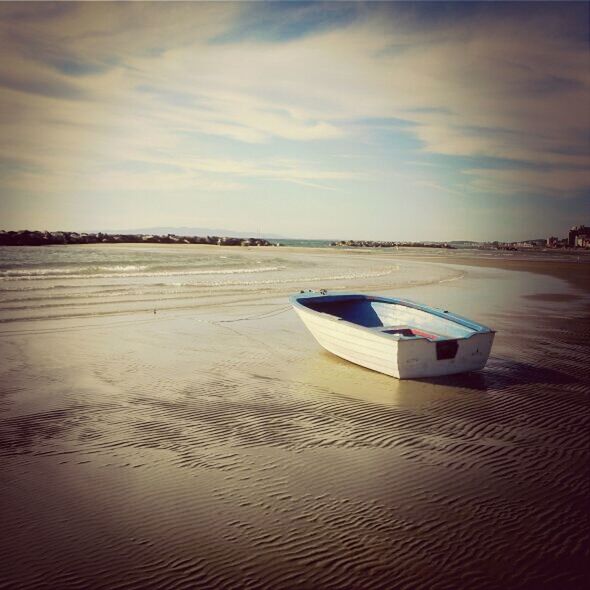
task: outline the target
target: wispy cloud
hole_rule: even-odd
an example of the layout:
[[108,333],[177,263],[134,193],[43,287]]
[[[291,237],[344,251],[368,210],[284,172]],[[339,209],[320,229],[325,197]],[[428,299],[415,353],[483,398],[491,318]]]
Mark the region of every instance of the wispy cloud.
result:
[[510,196],[517,194],[528,194],[532,193],[541,196],[561,198],[583,196],[590,185],[590,169],[581,167],[572,169],[556,169],[530,170],[514,169],[510,170],[486,169],[471,169],[466,173],[473,176],[473,181],[468,184],[473,190],[489,192],[493,191],[498,194]]

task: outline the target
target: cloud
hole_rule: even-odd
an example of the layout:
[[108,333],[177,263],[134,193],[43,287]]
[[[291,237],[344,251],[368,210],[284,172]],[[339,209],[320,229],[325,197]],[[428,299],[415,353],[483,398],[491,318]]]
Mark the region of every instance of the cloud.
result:
[[351,24],[359,17],[361,10],[355,3],[311,2],[268,2],[263,4],[253,3],[245,4],[246,8],[234,24],[222,33],[212,38],[211,41],[218,44],[251,41],[275,43],[290,41],[326,31],[344,27]]
[[313,181],[332,181],[359,180],[364,177],[358,173],[346,171],[323,170],[313,166],[308,163],[297,160],[290,160],[274,158],[266,161],[264,165],[254,161],[246,161],[211,159],[202,158],[191,161],[189,165],[195,169],[202,171],[234,176],[263,178],[290,182],[307,186],[314,186],[322,188],[330,188],[325,185]]
[[473,168],[465,173],[474,177],[470,184],[471,189],[486,192],[493,191],[497,194],[503,195],[528,194],[532,193],[536,196],[555,197],[560,198],[572,196],[580,196],[590,187],[590,170],[581,168],[577,169],[515,170],[481,169]]
[[[418,186],[440,195],[477,194],[578,196],[590,186],[585,170],[589,156],[590,116],[588,111],[590,59],[583,34],[588,32],[588,5],[503,5],[286,3],[276,4],[225,3],[0,4],[0,155],[15,163],[0,182],[0,192],[19,185],[30,191],[67,190],[83,194],[85,185],[108,190],[109,184],[129,190],[166,190],[233,191],[265,181],[318,189],[344,189],[370,182],[386,186],[392,168]],[[143,162],[153,167],[136,172],[133,162]]]

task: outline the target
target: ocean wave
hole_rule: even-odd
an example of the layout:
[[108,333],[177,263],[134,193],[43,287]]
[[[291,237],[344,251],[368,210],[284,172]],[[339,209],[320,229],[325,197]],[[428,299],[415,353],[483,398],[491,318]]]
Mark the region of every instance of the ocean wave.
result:
[[14,277],[19,279],[52,277],[64,275],[69,276],[77,274],[81,275],[85,277],[96,272],[108,272],[121,273],[137,271],[141,271],[147,269],[148,265],[99,265],[97,266],[71,267],[27,268],[29,269],[10,269],[0,271],[0,278],[10,277]]
[[[140,278],[182,276],[233,274],[245,274],[278,271],[285,267],[280,266],[258,267],[250,268],[246,267],[242,268],[185,270],[142,272],[130,272],[130,270],[147,269],[147,265],[143,267],[131,266],[108,267],[110,272],[80,272],[84,269],[68,269],[16,270],[0,271],[0,281],[33,280],[60,280],[123,278],[131,277]],[[98,270],[102,267],[85,267]],[[118,272],[111,272],[117,269]]]
[[222,281],[195,283],[179,283],[159,284],[162,286],[187,287],[220,286],[237,286],[258,285],[296,283],[320,281],[343,280],[352,280],[368,278],[372,278],[386,276],[392,273],[393,269],[388,270],[362,273],[354,273],[335,275],[324,276],[302,277],[293,276],[289,278],[281,279],[254,281]]
[[[178,298],[189,297],[203,289],[218,287],[254,287],[287,284],[295,284],[333,281],[342,280],[360,280],[370,278],[384,277],[392,273],[394,269],[386,269],[377,271],[360,273],[347,273],[323,276],[309,276],[305,277],[297,276],[264,280],[225,280],[194,282],[161,282],[149,284],[127,285],[123,287],[114,285],[99,285],[90,290],[85,285],[72,287],[75,291],[65,292],[60,288],[57,292],[36,287],[31,289],[4,289],[0,291],[4,296],[0,298],[0,311],[16,310],[17,309],[49,307],[77,301],[76,305],[89,305],[85,301],[97,299],[96,304],[105,304],[104,297],[111,301],[119,299],[119,302],[138,301],[138,297],[148,300],[155,300],[161,297],[167,297]],[[29,293],[46,293],[41,295],[14,297],[19,291]],[[14,304],[20,304],[17,308]],[[81,287],[83,291],[77,290]]]

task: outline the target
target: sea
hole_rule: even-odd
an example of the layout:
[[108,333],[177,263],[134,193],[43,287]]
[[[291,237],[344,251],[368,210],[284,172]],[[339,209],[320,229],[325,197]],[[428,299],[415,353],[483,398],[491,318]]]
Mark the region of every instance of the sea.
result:
[[325,248],[315,250],[316,242],[307,242],[309,248],[302,252],[278,247],[232,247],[222,248],[197,245],[82,245],[31,247],[0,247],[0,323],[56,318],[84,317],[176,309],[188,309],[227,296],[239,294],[242,298],[273,294],[279,296],[304,289],[325,288],[345,289],[369,282],[374,288],[398,286],[411,283],[447,280],[459,275],[458,271],[408,264],[401,266],[394,260],[378,256],[373,251],[357,252],[344,256]]
[[453,257],[467,254],[481,258],[552,260],[576,259],[573,255],[466,250],[443,250],[432,248],[358,249],[329,248],[329,240],[288,240],[280,242],[283,247],[232,247],[222,248],[197,245],[123,244],[50,246],[40,247],[0,247],[0,323],[49,318],[83,317],[169,309],[187,309],[222,296],[239,293],[247,297],[273,293],[278,296],[307,289],[353,289],[357,287],[387,290],[454,280],[463,274],[459,269],[446,266],[429,265],[411,261],[421,256],[444,257],[445,263],[452,263]]

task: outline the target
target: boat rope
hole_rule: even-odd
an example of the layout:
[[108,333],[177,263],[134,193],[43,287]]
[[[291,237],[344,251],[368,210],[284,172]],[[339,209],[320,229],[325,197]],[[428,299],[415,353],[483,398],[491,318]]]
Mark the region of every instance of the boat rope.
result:
[[[93,330],[97,329],[99,330],[111,327],[130,326],[141,324],[147,324],[161,321],[161,316],[152,315],[149,311],[151,317],[147,318],[136,318],[129,320],[118,320],[96,324],[65,326],[58,329],[54,327],[42,328],[27,328],[0,330],[0,338],[16,336],[35,335],[51,334],[57,331],[61,333]],[[214,320],[196,319],[195,322],[214,324],[229,323],[260,319],[264,319],[277,316],[288,311],[291,307],[289,304],[280,308],[254,315],[229,319],[220,319]],[[164,318],[176,318],[181,316],[173,313],[169,315],[167,313]],[[47,318],[48,321],[54,318]]]
[[277,350],[277,347],[270,344],[263,339],[258,338],[249,333],[244,333],[229,325],[234,322],[262,319],[278,316],[290,310],[292,306],[288,305],[268,312],[239,318],[235,318],[224,320],[196,320],[206,322],[216,326],[222,329],[227,330],[240,337],[251,341],[257,343],[260,347],[268,349],[274,356],[279,356],[283,357],[288,361],[290,357],[285,355],[284,346],[282,351]]
[[255,320],[260,319],[265,319],[277,316],[291,309],[291,305],[287,305],[280,308],[248,316],[241,317],[228,319],[209,320],[201,319],[197,319],[196,321],[200,322],[217,324],[222,323],[231,323],[235,322]]

